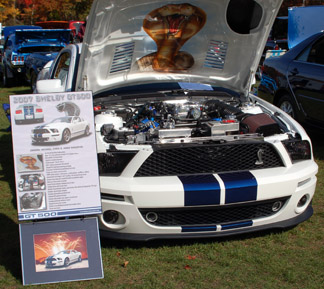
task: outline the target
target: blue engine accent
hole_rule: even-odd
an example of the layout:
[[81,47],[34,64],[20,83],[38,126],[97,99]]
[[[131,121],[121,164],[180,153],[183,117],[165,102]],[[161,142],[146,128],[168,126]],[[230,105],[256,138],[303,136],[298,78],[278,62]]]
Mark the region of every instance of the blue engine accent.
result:
[[196,176],[179,176],[184,188],[185,200],[185,206],[211,205],[216,205],[220,204],[220,186],[216,178],[212,175],[198,175]]
[[212,231],[216,231],[216,225],[214,226],[182,226],[182,232],[195,232]]
[[253,174],[249,172],[236,172],[238,173],[233,173],[219,174],[225,185],[226,190],[225,203],[228,204],[232,203],[252,201],[257,200],[257,190],[258,186],[257,181]]
[[225,230],[234,229],[238,228],[251,226],[253,225],[253,221],[251,220],[249,221],[237,223],[234,223],[221,225],[221,230]]

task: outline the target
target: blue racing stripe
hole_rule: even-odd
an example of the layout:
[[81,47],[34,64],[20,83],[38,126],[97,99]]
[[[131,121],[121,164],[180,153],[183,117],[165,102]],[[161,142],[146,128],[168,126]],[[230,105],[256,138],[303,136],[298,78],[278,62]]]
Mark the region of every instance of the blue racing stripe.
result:
[[211,231],[216,231],[216,227],[215,225],[213,226],[182,226],[182,232],[194,232]]
[[236,172],[238,173],[233,173],[219,174],[224,183],[226,189],[225,204],[243,202],[249,201],[253,201],[257,199],[257,190],[258,186],[256,178],[249,172]]
[[221,230],[235,229],[238,228],[251,226],[253,225],[253,221],[252,220],[250,221],[243,222],[237,223],[233,223],[229,224],[221,225]]
[[213,175],[199,175],[195,176],[178,176],[183,185],[184,189],[184,200],[185,206],[213,205],[217,205],[220,204],[220,187],[219,183]]

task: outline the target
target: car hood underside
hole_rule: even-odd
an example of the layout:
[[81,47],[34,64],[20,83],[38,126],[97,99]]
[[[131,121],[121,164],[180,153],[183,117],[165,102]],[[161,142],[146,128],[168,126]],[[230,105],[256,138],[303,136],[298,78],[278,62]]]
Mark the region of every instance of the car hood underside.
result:
[[95,93],[103,90],[112,89],[122,86],[158,82],[174,82],[203,83],[230,89],[240,93],[247,93],[259,62],[266,39],[282,0],[198,0],[193,0],[187,3],[177,0],[169,2],[154,0],[119,1],[96,0],[93,5],[90,13],[80,61],[80,67],[77,79],[77,88],[91,90]]

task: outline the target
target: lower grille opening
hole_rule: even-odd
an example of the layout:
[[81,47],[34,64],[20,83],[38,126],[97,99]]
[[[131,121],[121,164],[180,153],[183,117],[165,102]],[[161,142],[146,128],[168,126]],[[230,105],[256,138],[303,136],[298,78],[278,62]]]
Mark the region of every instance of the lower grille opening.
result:
[[[234,222],[239,222],[247,220],[254,220],[260,218],[272,216],[280,211],[288,201],[290,197],[284,197],[270,200],[236,204],[215,206],[203,207],[177,208],[166,209],[156,208],[151,208],[139,209],[142,216],[146,221],[153,225],[160,226],[174,226],[197,225],[201,225],[222,224]],[[156,218],[151,218],[153,214]]]

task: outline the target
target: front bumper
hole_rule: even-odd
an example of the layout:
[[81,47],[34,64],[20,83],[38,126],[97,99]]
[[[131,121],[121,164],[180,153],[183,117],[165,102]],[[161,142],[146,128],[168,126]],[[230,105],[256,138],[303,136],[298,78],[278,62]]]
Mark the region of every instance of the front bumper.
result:
[[[210,189],[205,193],[201,187],[197,192],[197,199],[191,198],[191,193],[186,191],[186,187],[179,177],[143,177],[139,178],[101,177],[102,203],[103,214],[99,216],[99,223],[102,236],[112,238],[134,240],[144,240],[174,238],[218,237],[277,228],[285,228],[294,226],[308,219],[312,214],[311,201],[313,197],[316,185],[316,175],[318,167],[313,160],[298,163],[289,167],[259,170],[243,174],[239,173],[240,177],[250,174],[254,176],[255,183],[248,183],[241,179],[228,186],[228,182],[223,182],[218,174],[212,175],[220,184],[219,188],[220,194],[219,200],[209,198]],[[195,209],[231,206],[247,206],[253,202],[260,203],[279,199],[286,198],[283,206],[272,214],[258,216],[249,219],[243,218],[231,221],[211,222],[204,222],[187,224],[157,225],[147,220],[139,210],[154,210]],[[118,211],[119,217],[115,224],[107,223],[104,217],[105,211]],[[228,196],[233,197],[233,190],[236,186],[238,194],[228,203]],[[300,206],[300,201],[304,196],[306,201]],[[205,202],[218,202],[218,204],[209,203]],[[189,195],[189,202],[186,201]]]
[[56,134],[44,133],[42,134],[31,134],[32,141],[35,142],[59,142],[63,139],[62,138],[61,134]]
[[60,267],[64,265],[64,262],[62,261],[53,261],[51,262],[45,262],[45,266],[49,268],[52,267]]
[[304,213],[295,217],[291,219],[275,223],[253,227],[243,228],[239,230],[222,231],[215,234],[215,232],[198,233],[192,234],[193,233],[173,234],[128,234],[104,230],[100,230],[100,236],[106,238],[123,240],[142,241],[149,241],[157,239],[181,239],[204,238],[210,238],[232,236],[232,235],[243,234],[251,233],[261,231],[279,229],[284,229],[293,227],[305,221],[310,218],[313,214],[313,209],[311,205],[309,205]]

